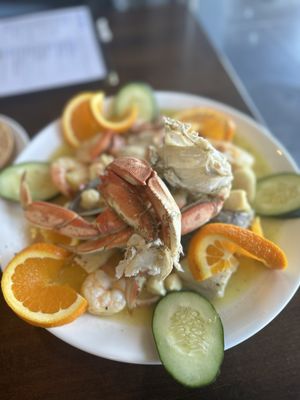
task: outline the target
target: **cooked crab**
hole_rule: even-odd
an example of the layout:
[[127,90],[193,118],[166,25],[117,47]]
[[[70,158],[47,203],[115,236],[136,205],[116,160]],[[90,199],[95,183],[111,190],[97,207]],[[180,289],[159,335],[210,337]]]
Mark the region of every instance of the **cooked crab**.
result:
[[153,167],[168,183],[173,188],[183,189],[195,199],[200,200],[207,200],[217,198],[224,200],[228,197],[230,191],[232,178],[231,166],[224,155],[218,151],[205,139],[199,136],[198,133],[190,130],[190,126],[170,118],[165,118],[165,134],[162,145],[151,148],[150,157],[150,161]]
[[[158,130],[156,139],[151,141],[152,146],[149,146],[149,134],[146,141],[151,150],[148,154],[152,166],[144,159],[133,157],[118,157],[100,171],[99,184],[95,189],[99,191],[105,209],[93,221],[89,221],[64,207],[44,202],[32,202],[23,178],[21,187],[22,201],[27,219],[32,223],[46,229],[51,229],[72,237],[80,238],[81,242],[70,249],[76,254],[86,254],[114,248],[126,249],[124,257],[115,268],[117,279],[126,279],[127,306],[132,309],[137,303],[138,295],[142,291],[146,281],[151,276],[163,281],[172,272],[173,268],[181,269],[179,261],[182,250],[181,243],[181,235],[192,231],[205,223],[219,213],[225,200],[229,195],[232,177],[230,165],[224,156],[205,140],[189,130],[188,126],[170,119],[165,119],[165,131]],[[167,186],[162,179],[166,180]],[[180,211],[178,204],[182,207]]]

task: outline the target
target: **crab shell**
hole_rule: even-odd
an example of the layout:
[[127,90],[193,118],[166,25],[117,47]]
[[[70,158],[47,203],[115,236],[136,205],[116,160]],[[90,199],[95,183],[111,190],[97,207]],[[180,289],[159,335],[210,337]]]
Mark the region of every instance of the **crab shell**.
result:
[[195,200],[207,201],[217,198],[224,200],[230,195],[231,183],[233,178],[230,164],[225,156],[211,145],[209,141],[199,136],[198,133],[190,130],[190,126],[170,118],[164,118],[165,124],[165,134],[162,145],[150,147],[150,161],[153,167],[168,183],[172,188],[185,189],[191,196]]
[[[164,183],[157,174],[146,161],[131,157],[122,157],[115,160],[107,167],[105,175],[101,177],[101,181],[99,189],[109,206],[113,208],[122,219],[138,233],[148,241],[154,241],[160,234],[164,244],[170,251],[175,265],[178,264],[181,251],[181,213],[173,197]],[[153,216],[153,209],[155,213]]]

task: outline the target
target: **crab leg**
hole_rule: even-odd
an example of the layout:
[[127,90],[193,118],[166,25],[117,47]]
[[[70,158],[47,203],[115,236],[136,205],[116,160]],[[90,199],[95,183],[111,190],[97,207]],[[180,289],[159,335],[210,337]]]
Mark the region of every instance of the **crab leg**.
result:
[[112,234],[95,240],[90,240],[73,247],[68,246],[70,250],[76,252],[74,253],[83,254],[94,253],[100,251],[115,248],[121,248],[125,247],[127,242],[131,236],[134,232],[132,228],[129,227],[117,233]]
[[91,148],[90,152],[90,156],[92,160],[96,159],[99,155],[106,151],[110,146],[112,142],[112,139],[114,135],[114,131],[107,131],[100,134],[99,138],[93,147]]
[[93,224],[88,222],[82,218],[76,213],[61,206],[54,204],[41,201],[32,201],[28,186],[25,180],[25,175],[23,175],[21,179],[20,190],[20,200],[23,207],[25,216],[32,224],[45,229],[53,230],[70,237],[77,238],[90,238],[99,236],[99,229]]
[[138,296],[141,290],[141,288],[139,284],[138,285],[138,280],[134,277],[130,277],[132,278],[126,278],[126,283],[125,296],[128,308],[131,310],[135,308],[136,306]]
[[[181,235],[187,234],[202,226],[213,218],[221,211],[224,201],[220,199],[216,199],[206,202],[196,202],[186,207],[183,207],[181,211]],[[108,208],[100,214],[96,219],[96,223],[98,227],[100,234],[104,235],[118,232],[128,226],[112,209]],[[152,203],[155,204],[155,198],[152,198]],[[157,211],[160,212],[160,203]],[[168,242],[168,237],[163,238]],[[158,193],[157,189],[154,193]],[[155,184],[151,183],[153,187]],[[166,228],[164,232],[168,231]]]
[[184,235],[200,227],[209,221],[221,211],[224,201],[220,199],[216,199],[208,202],[195,203],[186,207],[181,210],[182,214],[181,224],[182,222],[181,231],[181,235]]
[[75,213],[63,207],[54,204],[37,201],[28,205],[24,211],[25,216],[29,222],[42,228],[51,229],[72,238],[89,238],[98,236],[99,232],[96,226],[86,221]]

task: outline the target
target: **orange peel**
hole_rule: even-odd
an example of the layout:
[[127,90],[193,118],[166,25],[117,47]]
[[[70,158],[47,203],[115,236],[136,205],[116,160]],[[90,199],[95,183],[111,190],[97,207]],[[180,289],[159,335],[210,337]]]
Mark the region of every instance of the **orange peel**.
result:
[[260,236],[264,237],[264,234],[261,222],[261,218],[258,216],[256,216],[253,220],[250,227],[250,230]]
[[90,100],[90,108],[94,118],[103,129],[110,130],[116,133],[122,133],[127,132],[132,125],[133,125],[137,118],[138,114],[138,108],[135,104],[131,107],[127,115],[121,120],[116,121],[108,119],[104,114],[104,103],[105,97],[103,92],[94,95]]
[[267,267],[273,269],[283,269],[287,267],[287,259],[285,253],[274,243],[255,233],[250,230],[229,224],[217,223],[211,223],[200,228],[190,241],[188,252],[188,257],[189,267],[195,279],[199,281],[209,278],[233,266],[237,262],[236,255],[242,255],[260,261]]

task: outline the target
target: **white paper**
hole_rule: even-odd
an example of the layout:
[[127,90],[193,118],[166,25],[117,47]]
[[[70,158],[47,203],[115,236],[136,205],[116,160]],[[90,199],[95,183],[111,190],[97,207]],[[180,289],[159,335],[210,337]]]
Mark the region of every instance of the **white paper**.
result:
[[104,78],[106,74],[106,69],[103,57],[93,27],[93,23],[89,9],[84,6],[54,10],[0,20],[0,97],[4,96],[29,92],[37,90],[62,86],[96,80]]

